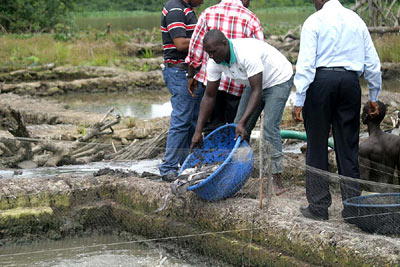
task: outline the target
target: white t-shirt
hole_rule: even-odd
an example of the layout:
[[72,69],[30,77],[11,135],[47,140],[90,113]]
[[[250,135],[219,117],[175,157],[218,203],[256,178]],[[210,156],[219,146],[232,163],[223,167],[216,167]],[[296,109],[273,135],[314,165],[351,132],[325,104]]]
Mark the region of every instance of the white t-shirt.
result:
[[271,87],[280,84],[289,80],[293,74],[292,64],[277,49],[263,41],[252,38],[242,38],[240,39],[231,39],[231,40],[236,58],[236,62],[230,66],[226,66],[221,64],[217,64],[213,59],[209,58],[207,65],[207,77],[208,81],[215,81],[220,80],[222,72],[228,77],[249,86],[248,78],[253,76],[261,72],[263,73],[263,89]]

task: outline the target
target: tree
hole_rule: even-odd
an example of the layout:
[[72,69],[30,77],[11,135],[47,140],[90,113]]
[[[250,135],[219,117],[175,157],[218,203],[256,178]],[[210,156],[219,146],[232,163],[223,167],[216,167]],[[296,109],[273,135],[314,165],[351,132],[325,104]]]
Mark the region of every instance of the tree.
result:
[[2,28],[9,32],[28,32],[49,31],[56,25],[60,23],[68,23],[70,11],[74,9],[74,3],[78,0],[2,0],[2,4],[0,6],[0,28]]

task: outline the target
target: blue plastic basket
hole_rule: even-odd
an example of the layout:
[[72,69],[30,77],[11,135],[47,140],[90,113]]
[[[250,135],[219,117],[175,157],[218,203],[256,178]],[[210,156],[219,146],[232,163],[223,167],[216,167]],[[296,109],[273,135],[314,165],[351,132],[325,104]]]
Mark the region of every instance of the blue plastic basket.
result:
[[350,220],[361,229],[367,232],[382,234],[400,234],[400,193],[380,193],[382,194],[377,194],[355,197],[348,199],[343,202],[344,208],[351,211],[353,218]]
[[203,141],[203,147],[199,149],[195,149],[186,159],[181,168],[179,173],[188,168],[198,167],[206,165],[217,164],[221,164],[212,174],[198,184],[188,187],[188,189],[196,193],[201,198],[208,201],[214,201],[230,197],[238,191],[245,183],[252,171],[254,161],[253,152],[248,143],[240,138],[234,140],[236,124],[228,124],[218,128],[205,137]]

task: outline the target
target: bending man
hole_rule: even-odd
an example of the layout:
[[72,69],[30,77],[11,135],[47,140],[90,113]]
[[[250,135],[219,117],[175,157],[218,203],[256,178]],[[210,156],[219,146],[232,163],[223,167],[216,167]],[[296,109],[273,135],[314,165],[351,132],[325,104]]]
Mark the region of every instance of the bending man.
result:
[[[271,155],[272,159],[272,173],[277,174],[283,172],[282,161],[283,154],[279,127],[286,102],[290,93],[292,85],[292,65],[279,51],[270,45],[264,42],[253,38],[235,39],[227,39],[221,31],[217,30],[211,30],[204,37],[203,45],[210,58],[207,64],[207,85],[205,93],[200,106],[200,111],[195,133],[192,139],[192,147],[199,145],[202,141],[202,130],[214,107],[216,95],[220,82],[222,74],[241,83],[251,87],[251,93],[248,104],[245,111],[236,128],[236,135],[246,139],[247,138],[246,125],[252,121],[257,119],[262,111],[259,107],[263,107],[265,115],[264,120],[263,139],[272,144],[273,150]],[[276,186],[281,187],[281,181],[274,180]]]

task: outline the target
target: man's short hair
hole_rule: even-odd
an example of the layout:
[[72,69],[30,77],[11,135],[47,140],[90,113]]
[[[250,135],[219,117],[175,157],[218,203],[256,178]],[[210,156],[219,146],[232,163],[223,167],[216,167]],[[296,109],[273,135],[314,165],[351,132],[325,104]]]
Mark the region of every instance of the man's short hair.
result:
[[205,34],[203,41],[204,44],[211,41],[212,42],[224,42],[222,41],[227,40],[226,36],[219,30],[213,29],[209,31]]

